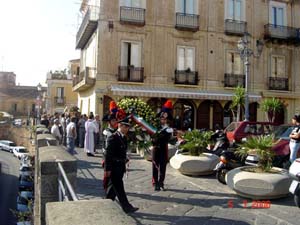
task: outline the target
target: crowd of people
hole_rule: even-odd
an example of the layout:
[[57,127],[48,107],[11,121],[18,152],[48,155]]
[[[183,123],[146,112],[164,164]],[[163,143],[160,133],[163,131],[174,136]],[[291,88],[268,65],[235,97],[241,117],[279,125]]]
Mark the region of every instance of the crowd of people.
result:
[[53,115],[48,115],[44,114],[41,119],[40,124],[43,124],[51,133],[57,140],[61,144],[66,146],[68,150],[71,154],[76,154],[75,147],[83,148],[88,156],[94,156],[97,147],[100,147],[101,132],[101,123],[100,118],[98,114],[94,115],[92,111],[88,116],[85,114],[81,114],[78,112],[73,114],[63,113],[56,113]]

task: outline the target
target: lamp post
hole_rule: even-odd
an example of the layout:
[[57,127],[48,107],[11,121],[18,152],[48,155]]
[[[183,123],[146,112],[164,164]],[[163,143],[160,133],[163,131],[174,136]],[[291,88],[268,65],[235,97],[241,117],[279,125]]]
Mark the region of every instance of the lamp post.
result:
[[245,121],[249,121],[249,84],[250,84],[249,80],[250,68],[250,64],[249,57],[253,56],[258,58],[261,54],[263,49],[264,44],[262,40],[257,40],[256,43],[257,53],[253,53],[255,52],[249,47],[251,35],[247,32],[245,32],[243,37],[239,40],[237,46],[240,53],[241,60],[242,60],[244,64],[245,78]]
[[42,85],[39,83],[37,86],[38,95],[36,100],[38,108],[37,106],[37,123],[35,124],[39,124],[40,122],[40,113],[41,97],[40,95],[42,90]]

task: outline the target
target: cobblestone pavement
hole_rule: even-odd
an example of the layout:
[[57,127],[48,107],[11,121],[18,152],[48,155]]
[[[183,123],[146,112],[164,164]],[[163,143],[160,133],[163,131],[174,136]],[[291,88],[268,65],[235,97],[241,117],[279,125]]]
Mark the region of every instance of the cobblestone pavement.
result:
[[[124,177],[125,188],[130,202],[135,206],[139,207],[139,211],[131,215],[136,220],[138,224],[152,224],[159,225],[172,224],[176,225],[205,224],[216,224],[225,225],[230,224],[239,225],[256,224],[260,225],[264,224],[269,225],[300,224],[300,210],[294,204],[292,196],[276,200],[271,200],[270,208],[256,208],[256,203],[250,200],[238,197],[234,192],[225,185],[220,184],[213,175],[209,176],[194,177],[184,176],[168,165],[165,184],[167,191],[154,192],[151,183],[151,162],[145,160],[135,154],[131,154],[131,159],[129,169],[128,178]],[[102,186],[103,170],[101,166],[102,155],[98,152],[95,157],[88,157],[84,154],[83,149],[78,148],[75,156],[78,160],[78,174],[76,191],[80,199],[103,199],[104,193]]]

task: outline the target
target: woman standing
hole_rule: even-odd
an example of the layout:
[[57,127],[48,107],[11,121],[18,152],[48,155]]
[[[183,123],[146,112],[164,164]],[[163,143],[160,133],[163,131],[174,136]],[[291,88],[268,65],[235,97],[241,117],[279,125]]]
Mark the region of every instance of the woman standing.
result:
[[297,154],[300,147],[300,115],[294,115],[293,119],[292,117],[292,122],[295,127],[294,128],[289,136],[290,137],[290,141],[289,145],[290,149],[290,162],[293,163],[293,161],[297,158]]

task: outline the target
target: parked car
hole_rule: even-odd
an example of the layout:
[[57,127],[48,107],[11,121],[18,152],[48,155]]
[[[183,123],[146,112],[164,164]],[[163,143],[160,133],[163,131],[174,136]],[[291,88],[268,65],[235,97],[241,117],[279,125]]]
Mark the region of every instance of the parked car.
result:
[[32,191],[34,187],[34,178],[32,176],[24,175],[20,175],[19,178],[19,183],[18,188],[19,186],[19,191]]
[[226,135],[230,143],[236,143],[241,142],[243,138],[245,138],[249,136],[267,134],[271,134],[278,125],[274,123],[268,122],[255,122],[245,121],[241,121],[239,122],[233,122],[228,125],[225,129]]
[[13,147],[17,146],[16,145],[14,142],[7,140],[0,140],[0,149],[7,151],[12,153],[13,151]]
[[33,176],[33,170],[31,165],[27,164],[21,164],[19,171],[20,171],[20,175],[29,176]]
[[17,127],[21,127],[22,125],[22,119],[16,119],[14,120],[13,121],[13,125]]
[[29,156],[29,152],[28,151],[25,147],[21,146],[17,146],[13,148],[13,155],[19,159],[23,158],[27,156]]
[[28,212],[32,211],[33,197],[33,192],[31,191],[21,191],[18,197],[17,198],[17,211],[22,212]]

